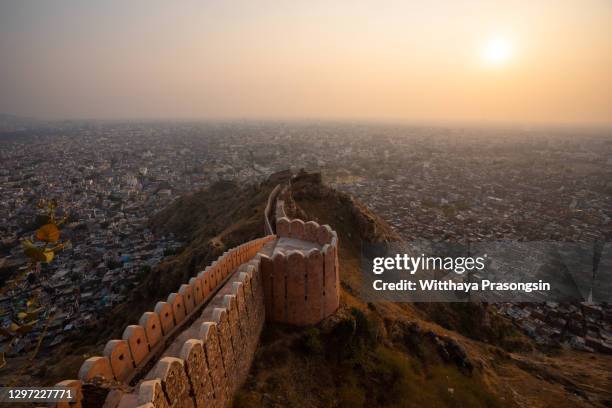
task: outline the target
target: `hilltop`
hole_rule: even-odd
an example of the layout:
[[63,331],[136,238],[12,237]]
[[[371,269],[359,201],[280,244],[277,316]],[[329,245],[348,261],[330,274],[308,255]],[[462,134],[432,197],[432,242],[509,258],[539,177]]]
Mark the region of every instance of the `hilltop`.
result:
[[299,329],[279,324],[266,324],[248,379],[235,397],[234,406],[249,407],[386,406],[390,407],[421,406],[527,407],[536,406],[606,406],[611,400],[606,376],[612,361],[611,357],[561,350],[545,353],[487,305],[364,303],[360,298],[360,250],[362,243],[400,240],[399,235],[382,219],[357,200],[326,185],[320,174],[302,172],[294,176],[283,171],[260,184],[245,185],[224,181],[181,197],[159,213],[152,215],[149,224],[156,235],[175,234],[186,244],[177,254],[148,273],[134,290],[130,301],[117,307],[89,333],[64,345],[54,356],[41,356],[39,372],[50,383],[74,375],[84,358],[99,352],[108,339],[119,336],[126,325],[134,322],[160,298],[202,269],[226,250],[264,234],[263,213],[269,195],[279,183],[288,186],[282,195],[288,216],[330,225],[338,233],[341,283],[341,306],[338,312],[315,327]]
[[276,324],[267,324],[248,380],[236,397],[235,406],[303,407],[338,406],[346,407],[371,406],[468,406],[472,407],[557,406],[605,406],[610,397],[606,387],[605,373],[612,361],[608,358],[595,361],[588,354],[556,350],[555,355],[547,355],[538,350],[531,340],[519,332],[505,319],[485,305],[463,304],[406,304],[383,302],[369,305],[360,300],[360,248],[363,242],[391,241],[401,239],[390,226],[356,199],[326,186],[318,173],[300,173],[294,177],[283,199],[289,216],[329,225],[338,233],[340,245],[341,310],[318,326],[304,330]]
[[[12,382],[24,384],[52,385],[66,378],[73,378],[86,358],[101,353],[107,340],[121,336],[125,326],[137,322],[142,313],[153,308],[158,300],[167,296],[169,288],[178,287],[191,276],[203,269],[225,251],[249,240],[263,235],[263,213],[269,194],[279,182],[288,181],[289,173],[281,173],[260,184],[241,185],[234,182],[220,181],[205,189],[194,191],[176,200],[168,207],[150,217],[149,226],[157,236],[172,233],[181,238],[187,244],[175,254],[141,276],[140,283],[132,290],[128,301],[114,307],[94,325],[83,331],[69,337],[51,352],[42,351],[32,363],[26,357],[10,359],[0,383]],[[30,366],[17,378],[14,372],[24,365]]]

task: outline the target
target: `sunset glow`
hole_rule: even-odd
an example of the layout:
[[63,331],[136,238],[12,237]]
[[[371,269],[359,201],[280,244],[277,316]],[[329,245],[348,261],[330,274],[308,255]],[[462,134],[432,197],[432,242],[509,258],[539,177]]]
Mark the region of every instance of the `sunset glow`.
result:
[[482,57],[486,63],[493,65],[502,65],[510,61],[513,57],[514,49],[512,42],[506,38],[502,37],[493,37],[485,45],[482,51]]
[[383,8],[377,2],[279,1],[136,1],[73,2],[65,0],[48,2],[0,0],[0,53],[3,67],[0,71],[0,111],[47,118],[135,118],[350,119],[406,121],[490,121],[532,123],[612,123],[612,2],[600,0],[586,0],[582,2],[470,0],[442,1],[388,1]]

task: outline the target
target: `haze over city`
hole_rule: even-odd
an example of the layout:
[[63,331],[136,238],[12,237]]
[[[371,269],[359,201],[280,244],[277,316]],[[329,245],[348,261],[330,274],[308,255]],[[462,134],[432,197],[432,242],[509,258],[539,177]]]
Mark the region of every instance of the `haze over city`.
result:
[[403,2],[250,2],[190,1],[72,2],[0,1],[0,89],[0,112],[51,119],[76,118],[126,119],[290,118],[425,121],[449,121],[607,125],[612,124],[612,3],[603,0],[573,1],[463,1]]
[[204,407],[455,408],[612,408],[612,0],[390,0],[386,1],[294,0],[129,0],[0,0],[0,401],[29,407],[130,408]]

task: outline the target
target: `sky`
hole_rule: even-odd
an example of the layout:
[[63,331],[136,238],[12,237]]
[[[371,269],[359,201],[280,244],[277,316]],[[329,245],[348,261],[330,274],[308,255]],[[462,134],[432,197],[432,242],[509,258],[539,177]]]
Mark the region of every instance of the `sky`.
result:
[[612,125],[612,0],[511,0],[346,1],[188,0],[72,1],[0,0],[0,112],[51,119],[78,118],[122,119],[330,119],[580,124]]

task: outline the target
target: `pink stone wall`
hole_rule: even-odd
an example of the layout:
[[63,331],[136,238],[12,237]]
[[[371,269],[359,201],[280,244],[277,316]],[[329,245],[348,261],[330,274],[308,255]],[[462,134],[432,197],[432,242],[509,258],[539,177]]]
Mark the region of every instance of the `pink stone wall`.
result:
[[208,267],[168,296],[167,301],[158,302],[154,312],[145,312],[136,325],[127,326],[122,340],[112,340],[106,345],[103,357],[90,357],[79,370],[79,379],[85,383],[97,380],[126,382],[143,377],[131,386],[112,391],[106,401],[109,407],[224,407],[229,404],[234,393],[247,377],[257,346],[260,333],[266,320],[302,325],[315,324],[336,311],[339,304],[338,235],[327,225],[322,226],[312,221],[290,220],[286,218],[281,200],[276,203],[276,226],[278,236],[315,242],[322,246],[307,253],[300,251],[272,254],[276,236],[271,235],[245,243],[226,252]]
[[188,284],[182,284],[179,289],[179,293],[183,298],[185,312],[188,316],[192,312],[196,305],[196,302],[192,287]]
[[[124,407],[149,404],[155,407],[165,406],[222,407],[226,405],[234,391],[246,378],[265,319],[265,310],[261,280],[259,251],[265,246],[273,245],[274,236],[268,236],[243,244],[224,254],[211,265],[180,287],[178,291],[169,295],[167,301],[158,302],[154,312],[145,312],[137,324],[126,327],[122,340],[112,340],[107,343],[102,357],[91,357],[84,362],[79,373],[79,379],[84,382],[104,380],[127,383],[150,365],[151,359],[158,359],[165,349],[172,350],[172,343],[167,343],[181,332],[190,330],[186,324],[198,324],[195,339],[181,340],[180,351],[171,357],[176,360],[162,358],[145,377],[146,381],[138,382],[133,392],[125,394],[121,400]],[[214,318],[206,322],[199,321],[198,316],[204,316],[215,304]]]
[[323,251],[314,249],[305,254],[301,251],[292,251],[288,254],[277,253],[272,258],[265,256],[261,256],[262,274],[266,315],[266,320],[291,324],[300,326],[316,324],[336,311],[339,306],[339,290],[337,264],[335,259],[336,251],[329,245],[325,245]]
[[323,301],[324,301],[324,291],[320,289],[323,287],[323,255],[319,250],[313,249],[306,256],[307,267],[306,292],[306,298],[305,302],[308,306],[304,312],[305,324],[310,324],[318,322],[325,317]]
[[198,339],[190,339],[185,342],[181,350],[180,357],[185,363],[185,369],[191,390],[196,408],[206,408],[212,405],[215,399],[214,392],[210,375],[211,375],[207,361],[203,341]]
[[126,381],[134,368],[134,363],[132,359],[128,344],[126,340],[109,340],[105,346],[103,353],[105,357],[107,357],[110,363],[114,378],[120,381]]
[[134,365],[137,366],[146,358],[150,350],[144,328],[139,325],[128,325],[124,331],[122,338],[127,341],[130,352]]
[[[133,392],[123,395],[121,401],[127,404],[137,399],[140,404],[150,404],[154,407],[164,406],[191,407],[224,407],[228,405],[234,392],[241,386],[248,374],[265,320],[264,290],[262,283],[262,267],[265,263],[264,255],[258,254],[239,267],[202,312],[202,318],[197,320],[184,333],[198,338],[183,339],[180,335],[167,349],[166,354],[137,386]],[[210,316],[210,320],[206,320],[206,316]]]
[[291,227],[289,218],[283,217],[282,218],[278,218],[276,222],[276,228],[277,236],[282,237],[289,237],[290,235],[290,229]]
[[110,362],[108,357],[95,356],[87,359],[80,368],[78,375],[79,379],[85,382],[89,382],[96,379],[109,380],[113,380],[115,379]]
[[167,300],[158,302],[154,311],[143,314],[137,325],[127,326],[122,340],[112,340],[107,343],[103,357],[92,357],[86,360],[79,372],[79,380],[65,380],[81,389],[81,384],[100,380],[133,383],[113,389],[106,401],[108,406],[121,408],[136,407],[224,407],[229,404],[234,393],[246,379],[256,350],[260,333],[266,320],[302,325],[315,324],[336,311],[339,304],[338,242],[336,233],[328,226],[286,218],[282,201],[273,199],[268,202],[266,217],[271,216],[271,209],[275,204],[277,236],[292,238],[318,243],[322,249],[273,254],[276,236],[271,235],[245,243],[226,252],[208,267],[168,296]]
[[275,208],[277,198],[279,193],[281,189],[281,185],[277,185],[273,190],[269,196],[267,202],[266,206],[264,210],[264,235],[271,235],[275,233],[272,226],[273,217],[272,216],[272,212]]
[[[260,334],[266,319],[298,325],[316,324],[336,310],[339,304],[338,247],[337,234],[327,226],[319,226],[316,222],[287,219],[281,201],[276,206],[278,236],[316,242],[323,247],[308,252],[292,251],[286,254],[278,253],[271,257],[276,237],[272,235],[245,243],[226,252],[208,267],[168,296],[167,301],[158,302],[154,312],[145,312],[136,325],[127,326],[122,340],[112,340],[106,345],[103,357],[90,357],[82,366],[78,376],[82,382],[89,382],[97,379],[127,383],[132,378],[144,378],[134,383],[131,391],[127,387],[112,392],[107,400],[108,407],[223,407],[229,404],[233,394],[246,378],[254,356]],[[145,367],[149,371],[143,376]]]
[[158,344],[163,337],[161,322],[158,315],[153,312],[145,312],[142,316],[139,321],[139,325],[143,327],[145,331],[146,338],[150,347],[153,348]]
[[308,310],[308,301],[306,298],[306,277],[307,271],[306,267],[307,263],[304,254],[300,251],[292,251],[287,254],[287,272],[286,284],[287,288],[286,299],[286,313],[287,323],[298,325],[303,325],[307,324],[304,312]]
[[320,226],[317,222],[310,221],[305,223],[301,220],[282,218],[277,220],[277,236],[312,242],[322,246],[321,250],[313,249],[306,253],[296,250],[285,253],[278,252],[272,257],[261,255],[262,275],[266,315],[266,320],[302,326],[316,324],[336,311],[339,306],[339,267],[337,259],[338,238],[336,233],[327,225]]
[[285,256],[281,254],[275,254],[272,260],[273,264],[272,277],[271,281],[272,283],[272,296],[270,300],[272,301],[271,315],[269,320],[274,321],[287,321],[287,277],[286,273],[287,265],[287,260]]

